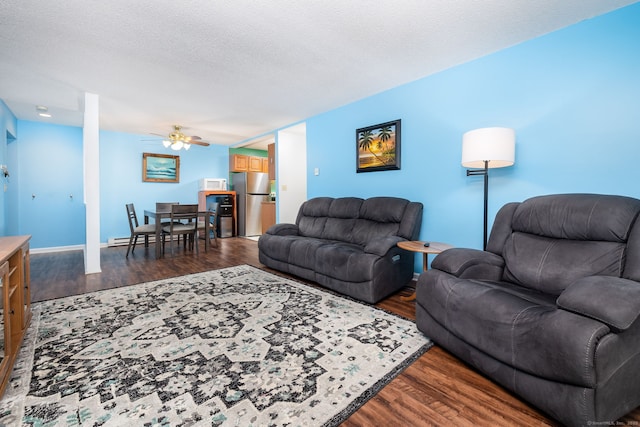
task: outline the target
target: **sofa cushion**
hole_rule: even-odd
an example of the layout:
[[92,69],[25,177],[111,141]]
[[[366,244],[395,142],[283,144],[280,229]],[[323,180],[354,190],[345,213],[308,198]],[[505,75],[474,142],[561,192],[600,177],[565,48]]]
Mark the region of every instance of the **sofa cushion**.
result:
[[363,199],[359,198],[351,197],[346,197],[342,198],[338,198],[333,200],[330,206],[328,214],[329,217],[334,218],[353,219],[359,217],[361,207],[363,204]]
[[328,245],[332,242],[324,239],[309,238],[298,236],[293,239],[292,240],[289,251],[289,255],[287,260],[289,264],[307,269],[314,270],[316,265],[316,261],[318,257],[317,250],[323,246]]
[[344,198],[334,199],[330,206],[328,215],[322,235],[323,239],[351,242],[351,234],[363,200],[359,198],[348,197]]
[[573,283],[561,294],[557,301],[557,305],[562,308],[600,321],[606,324],[617,332],[626,330],[640,317],[640,282],[619,278],[603,276],[593,276],[584,278]]
[[[458,338],[498,360],[521,371],[527,372],[542,378],[579,386],[592,387],[596,385],[595,370],[595,353],[599,340],[610,332],[609,328],[601,322],[560,309],[555,306],[553,297],[503,282],[494,283],[474,280],[459,279],[437,270],[431,270],[421,275],[417,290],[417,301],[436,321]],[[424,276],[431,276],[428,284],[423,286]]]
[[606,241],[623,243],[627,241],[631,229],[640,212],[640,200],[627,197],[608,195],[580,194],[564,195],[555,195],[534,197],[522,202],[517,208],[513,216],[512,227],[513,231],[549,237],[558,239],[602,241]]
[[558,295],[574,281],[586,276],[597,275],[622,276],[624,266],[625,246],[631,230],[640,212],[640,201],[626,197],[586,194],[536,196],[515,206],[510,223],[511,232],[505,240],[502,255],[506,262],[505,279],[524,286]]
[[321,238],[324,230],[330,207],[334,199],[327,197],[318,197],[305,202],[300,208],[296,222],[298,226],[300,235],[311,237]]
[[360,218],[367,219],[381,223],[400,223],[402,219],[409,201],[404,199],[385,197],[374,197],[366,200],[361,204],[359,215]]
[[503,251],[503,255],[506,266],[504,274],[505,280],[527,287],[558,296],[568,286],[576,280],[586,276],[597,275],[620,276],[622,271],[625,246],[623,243],[600,241],[584,241],[557,239],[519,232],[514,232],[506,241]]
[[377,255],[365,253],[361,246],[347,243],[335,242],[330,244],[324,245],[317,249],[315,261],[315,271],[329,277],[343,281],[350,282],[366,282],[373,279],[373,265],[381,258]]
[[363,219],[359,219],[354,223],[351,235],[352,237],[351,241],[356,244],[363,246],[367,245],[376,239],[392,236],[397,236],[399,225],[398,223],[384,223]]
[[400,225],[407,206],[410,203],[404,199],[384,197],[375,197],[365,200],[362,204],[359,214],[359,219],[354,223],[350,241],[361,246],[365,246],[375,239],[380,237],[393,236],[398,236]]
[[292,235],[273,235],[268,233],[261,236],[258,243],[260,253],[265,253],[272,259],[280,262],[287,263],[289,260],[290,249],[293,242],[300,236]]

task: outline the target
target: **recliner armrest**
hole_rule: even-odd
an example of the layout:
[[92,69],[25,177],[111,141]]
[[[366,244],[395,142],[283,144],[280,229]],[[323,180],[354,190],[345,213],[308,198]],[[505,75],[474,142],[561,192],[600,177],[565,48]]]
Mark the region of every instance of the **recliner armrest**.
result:
[[640,315],[640,282],[622,278],[607,276],[589,276],[575,281],[564,290],[555,302],[560,308],[603,322],[615,331],[623,331],[629,328]]
[[299,235],[299,229],[296,224],[282,223],[278,223],[280,224],[275,224],[270,227],[266,230],[266,234],[277,235]]
[[385,237],[372,240],[363,248],[366,253],[371,253],[380,256],[386,255],[389,250],[397,245],[398,242],[407,240],[403,238],[398,236],[385,236]]
[[475,249],[463,248],[453,248],[444,251],[436,256],[431,264],[431,268],[440,270],[460,278],[470,278],[480,280],[500,280],[505,263],[502,257],[493,253]]

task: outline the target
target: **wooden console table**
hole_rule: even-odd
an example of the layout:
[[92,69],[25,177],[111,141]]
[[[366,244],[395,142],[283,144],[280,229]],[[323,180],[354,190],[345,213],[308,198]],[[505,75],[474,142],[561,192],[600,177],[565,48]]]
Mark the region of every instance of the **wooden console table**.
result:
[[0,272],[2,295],[2,304],[1,308],[2,316],[3,338],[0,348],[0,397],[3,394],[8,382],[25,333],[31,320],[30,264],[29,251],[29,241],[32,236],[12,236],[8,237],[0,237]]

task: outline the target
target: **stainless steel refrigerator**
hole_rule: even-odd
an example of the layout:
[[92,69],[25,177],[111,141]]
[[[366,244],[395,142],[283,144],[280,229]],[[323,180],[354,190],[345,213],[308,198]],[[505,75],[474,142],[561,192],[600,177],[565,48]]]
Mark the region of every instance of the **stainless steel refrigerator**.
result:
[[270,184],[267,173],[251,172],[243,172],[241,173],[234,173],[232,177],[232,189],[236,191],[237,199],[238,231],[238,236],[256,236],[261,234],[261,202],[269,200]]

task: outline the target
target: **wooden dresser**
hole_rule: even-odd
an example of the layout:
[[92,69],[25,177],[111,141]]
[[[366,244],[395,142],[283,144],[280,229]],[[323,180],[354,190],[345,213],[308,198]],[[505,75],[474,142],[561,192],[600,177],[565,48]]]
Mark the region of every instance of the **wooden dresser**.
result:
[[11,236],[9,237],[0,237],[0,272],[2,296],[1,316],[3,332],[0,348],[0,396],[2,396],[9,380],[13,367],[25,333],[31,320],[30,264],[29,255],[29,241],[32,236]]

